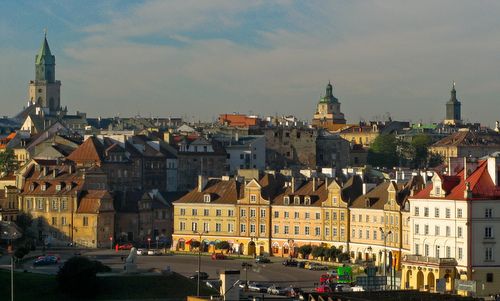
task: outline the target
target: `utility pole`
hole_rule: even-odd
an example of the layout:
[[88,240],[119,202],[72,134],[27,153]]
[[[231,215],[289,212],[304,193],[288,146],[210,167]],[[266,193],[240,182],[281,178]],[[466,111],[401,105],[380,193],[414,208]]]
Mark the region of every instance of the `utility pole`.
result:
[[197,281],[197,297],[201,296],[200,295],[200,281],[201,263],[201,255],[202,239],[202,235],[208,233],[208,231],[196,232],[198,231],[193,231],[193,233],[199,236],[198,258],[198,262]]
[[381,231],[384,241],[384,252],[383,269],[383,276],[387,277],[387,269],[386,265],[387,255],[387,236],[391,234],[393,232],[391,231],[387,231],[389,232],[385,233],[383,228],[381,227],[379,227],[380,232]]

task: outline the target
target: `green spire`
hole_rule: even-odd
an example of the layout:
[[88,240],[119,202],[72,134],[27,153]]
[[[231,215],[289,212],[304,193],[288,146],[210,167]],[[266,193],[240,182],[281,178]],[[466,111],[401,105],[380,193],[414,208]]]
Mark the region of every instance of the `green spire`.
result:
[[51,53],[46,36],[46,32],[45,34],[44,39],[40,48],[36,56],[36,60],[35,63],[38,64],[54,64],[55,57],[54,59],[54,57]]

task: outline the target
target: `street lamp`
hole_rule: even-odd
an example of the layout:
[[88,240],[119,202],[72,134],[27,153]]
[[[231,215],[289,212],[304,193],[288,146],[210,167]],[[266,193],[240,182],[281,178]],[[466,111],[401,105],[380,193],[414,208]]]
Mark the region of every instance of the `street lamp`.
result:
[[387,249],[387,236],[393,233],[391,232],[393,231],[387,231],[389,232],[385,233],[383,228],[381,227],[379,227],[380,232],[381,231],[384,241],[384,252],[383,269],[383,276],[386,276],[386,267]]
[[13,240],[20,238],[22,236],[21,232],[16,225],[11,222],[0,222],[0,228],[2,228],[1,235],[0,233],[0,238],[3,239],[8,240],[9,242],[11,257],[11,301],[14,301],[14,272],[13,274],[14,268],[14,259]]
[[208,231],[196,232],[198,231],[193,231],[194,234],[199,236],[198,258],[198,262],[197,281],[197,297],[201,296],[200,295],[200,279],[201,261],[201,253],[202,239],[202,235],[208,233]]
[[149,237],[147,238],[148,244],[148,249],[151,249],[151,237]]
[[245,262],[243,262],[242,265],[242,267],[245,271],[245,292],[248,288],[248,268],[251,268],[252,266],[252,264]]

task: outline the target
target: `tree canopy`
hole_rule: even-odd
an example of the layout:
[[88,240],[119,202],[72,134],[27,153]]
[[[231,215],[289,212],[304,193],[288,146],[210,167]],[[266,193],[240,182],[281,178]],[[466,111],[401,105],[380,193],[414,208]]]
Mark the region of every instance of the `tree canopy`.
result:
[[1,152],[0,153],[0,172],[8,173],[16,170],[18,165],[13,151],[12,149],[6,149],[5,151]]

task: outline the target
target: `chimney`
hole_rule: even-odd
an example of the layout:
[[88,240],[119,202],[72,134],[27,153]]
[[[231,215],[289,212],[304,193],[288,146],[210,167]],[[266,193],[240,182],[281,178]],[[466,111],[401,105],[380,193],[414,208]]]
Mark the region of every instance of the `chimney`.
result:
[[313,185],[312,189],[314,193],[316,190],[316,177],[312,177],[312,187]]
[[325,177],[325,189],[328,190],[328,177]]
[[466,180],[468,176],[467,163],[467,157],[464,157],[463,159],[464,161],[463,166],[464,174],[463,172],[464,177],[464,181]]
[[295,191],[295,179],[292,175],[291,182],[291,188],[293,194]]
[[56,178],[57,174],[57,170],[55,167],[53,170],[53,178]]
[[487,160],[487,166],[488,172],[495,186],[499,186],[499,173],[498,169],[499,169],[498,163],[500,163],[500,162],[497,161],[497,157],[490,156]]
[[68,169],[68,173],[71,174],[72,174],[73,170],[73,166],[70,164]]
[[471,198],[472,198],[472,192],[470,186],[470,182],[466,182],[465,185],[466,187],[464,191],[464,198],[468,199]]
[[202,192],[205,187],[205,186],[207,182],[207,181],[206,177],[205,177],[201,175],[199,175],[198,178],[198,192]]
[[47,167],[44,166],[42,169],[42,174],[43,176],[47,176]]

